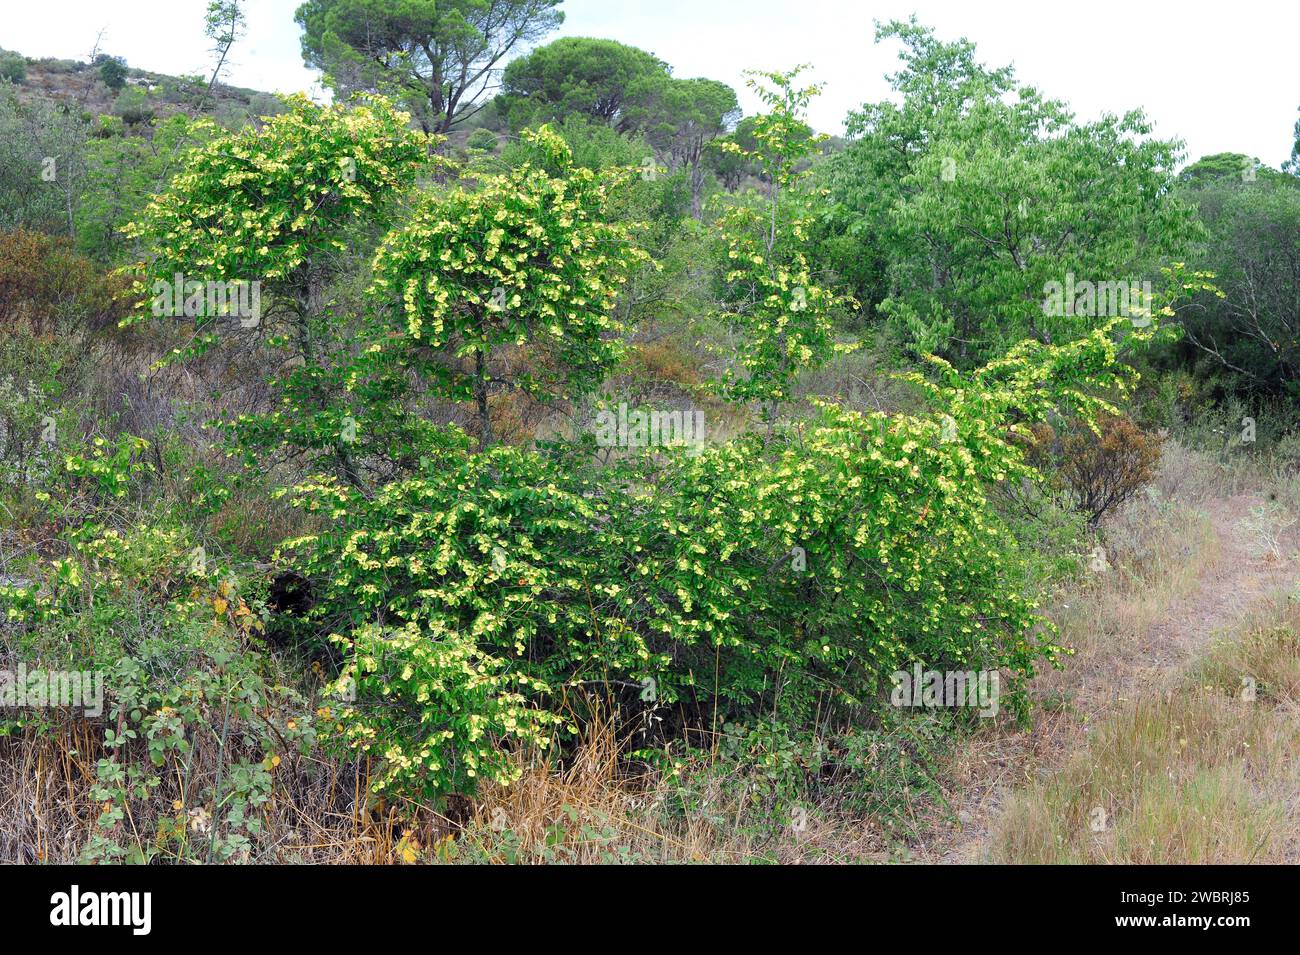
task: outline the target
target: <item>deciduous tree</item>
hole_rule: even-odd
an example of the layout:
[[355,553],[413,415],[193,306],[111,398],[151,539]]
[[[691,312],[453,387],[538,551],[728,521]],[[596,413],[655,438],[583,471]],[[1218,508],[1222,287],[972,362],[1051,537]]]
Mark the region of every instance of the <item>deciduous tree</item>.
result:
[[[412,183],[428,157],[425,136],[408,129],[409,117],[381,99],[350,105],[319,106],[300,96],[286,99],[287,111],[256,127],[216,136],[188,156],[181,171],[128,230],[146,253],[137,287],[147,307],[134,321],[148,320],[157,288],[170,288],[178,274],[184,282],[258,283],[267,306],[257,316],[206,312],[170,319],[192,329],[190,340],[170,353],[171,361],[200,355],[219,344],[268,347],[283,363],[271,373],[278,403],[270,412],[241,416],[232,426],[245,449],[329,458],[350,482],[361,482],[358,459],[368,453],[387,454],[402,442],[394,435],[396,382],[370,383],[350,374],[350,358],[356,347],[344,317],[334,312],[330,298],[331,284],[348,269],[357,248],[375,240],[396,200]],[[358,392],[370,387],[368,402]]]
[[890,78],[902,101],[868,104],[849,118],[850,146],[826,165],[830,204],[822,226],[831,265],[854,282],[861,297],[921,351],[936,351],[967,367],[1002,353],[1027,335],[1049,343],[1075,338],[1107,315],[1046,314],[1043,304],[1048,282],[1065,283],[1068,275],[1092,282],[1130,283],[1157,274],[1158,265],[1183,253],[1197,231],[1190,210],[1169,193],[1181,151],[1178,143],[1151,138],[1151,126],[1139,111],[1080,124],[1066,106],[1016,82],[1010,68],[991,70],[978,63],[969,42],[944,43],[914,21],[880,26],[877,37],[902,39],[904,68]]
[[627,226],[608,220],[609,192],[631,174],[626,170],[601,173],[573,166],[568,146],[546,126],[524,135],[541,153],[541,162],[528,162],[504,175],[486,178],[475,188],[422,194],[409,221],[386,237],[374,259],[372,295],[387,325],[372,337],[371,356],[378,361],[394,355],[433,381],[452,400],[473,402],[481,446],[493,443],[491,397],[516,390],[536,399],[576,397],[596,387],[621,351],[612,307],[630,268],[644,256],[632,244]]

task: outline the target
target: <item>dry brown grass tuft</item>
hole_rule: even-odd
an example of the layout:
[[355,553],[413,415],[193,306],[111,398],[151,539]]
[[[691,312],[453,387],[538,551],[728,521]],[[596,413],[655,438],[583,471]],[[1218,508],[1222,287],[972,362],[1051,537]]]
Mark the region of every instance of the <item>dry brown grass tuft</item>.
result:
[[522,775],[515,784],[486,791],[454,844],[448,838],[431,853],[439,861],[522,863],[645,864],[771,862],[787,864],[886,861],[887,845],[870,820],[853,819],[832,805],[795,807],[792,820],[776,821],[762,810],[766,786],[757,776],[736,786],[736,777],[715,771],[707,756],[681,761],[669,772],[648,769],[629,777],[612,723],[596,720],[588,729],[574,759],[559,767],[545,757],[520,756]]
[[[102,807],[92,796],[98,760],[109,755],[103,745],[103,727],[83,719],[69,719],[62,724],[15,732],[0,739],[0,833],[0,863],[76,864],[93,835]],[[398,812],[367,800],[364,766],[305,759],[278,767],[271,800],[258,815],[265,836],[232,861],[272,863],[380,864],[397,860],[403,826]],[[123,844],[157,845],[160,861],[205,861],[215,810],[209,797],[220,761],[217,741],[196,737],[187,777],[167,779],[147,804],[134,801],[117,837]],[[160,839],[159,831],[177,834],[175,838]]]

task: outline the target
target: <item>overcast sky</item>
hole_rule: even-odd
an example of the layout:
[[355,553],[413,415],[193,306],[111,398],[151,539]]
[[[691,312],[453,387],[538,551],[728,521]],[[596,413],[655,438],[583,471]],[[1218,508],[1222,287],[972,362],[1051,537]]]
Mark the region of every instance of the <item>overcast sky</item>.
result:
[[[1245,152],[1275,167],[1289,155],[1300,96],[1300,60],[1294,47],[1300,35],[1300,3],[1221,3],[1093,0],[1089,2],[938,0],[565,0],[566,23],[558,35],[609,37],[645,48],[671,63],[677,76],[709,76],[735,85],[748,112],[756,106],[743,87],[743,69],[782,69],[807,61],[827,89],[812,111],[813,124],[825,132],[839,132],[848,109],[886,95],[885,73],[896,69],[897,43],[874,44],[872,20],[916,15],[946,38],[964,36],[976,42],[981,60],[990,65],[1014,64],[1020,79],[1070,103],[1082,119],[1141,106],[1155,123],[1157,134],[1185,139],[1190,159],[1221,151]],[[195,73],[211,67],[201,26],[206,0],[0,0],[0,46],[31,56],[85,58],[100,28],[106,28],[103,50],[126,57],[130,65],[165,73]],[[249,0],[249,34],[236,49],[228,80],[236,85],[275,91],[317,90],[314,74],[302,65],[293,13],[300,0]]]

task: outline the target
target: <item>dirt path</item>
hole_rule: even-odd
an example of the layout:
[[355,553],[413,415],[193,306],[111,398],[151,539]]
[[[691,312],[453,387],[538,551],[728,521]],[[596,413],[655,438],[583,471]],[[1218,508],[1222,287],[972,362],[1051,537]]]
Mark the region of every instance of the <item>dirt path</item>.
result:
[[1288,530],[1278,534],[1277,519],[1268,518],[1270,503],[1256,495],[1238,495],[1230,498],[1209,501],[1205,506],[1221,546],[1221,557],[1212,573],[1203,579],[1196,591],[1169,610],[1168,619],[1150,631],[1151,665],[1159,670],[1173,668],[1204,647],[1215,633],[1240,621],[1252,605],[1294,580],[1294,569],[1286,556],[1294,550],[1294,537]]
[[927,854],[933,861],[958,864],[984,860],[990,832],[1008,793],[1035,775],[1047,775],[1087,743],[1087,731],[1112,709],[1170,679],[1211,642],[1217,633],[1235,626],[1250,613],[1252,606],[1296,586],[1297,527],[1281,527],[1273,506],[1260,495],[1242,494],[1203,502],[1197,508],[1206,514],[1214,540],[1211,550],[1216,555],[1191,586],[1163,605],[1151,624],[1124,639],[1116,650],[1070,660],[1066,666],[1082,668],[1084,674],[1066,717],[1036,717],[1033,731],[988,741],[979,775],[985,777],[965,792],[958,813],[960,823]]

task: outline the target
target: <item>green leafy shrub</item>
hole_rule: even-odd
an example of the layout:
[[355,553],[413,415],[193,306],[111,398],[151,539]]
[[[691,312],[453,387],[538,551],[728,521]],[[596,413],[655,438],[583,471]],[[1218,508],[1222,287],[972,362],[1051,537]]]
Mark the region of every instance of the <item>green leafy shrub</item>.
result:
[[50,402],[43,389],[34,381],[19,382],[12,373],[0,376],[0,473],[12,482],[29,479],[49,466],[50,444],[41,440],[43,433],[48,433]]
[[481,447],[493,443],[490,400],[503,392],[519,392],[537,399],[573,398],[593,390],[622,352],[613,308],[629,270],[646,256],[632,244],[628,228],[608,215],[609,195],[628,179],[627,170],[599,172],[573,166],[571,151],[562,138],[544,126],[523,136],[545,158],[545,165],[528,163],[504,175],[486,178],[475,189],[423,194],[410,220],[387,237],[374,257],[372,294],[383,327],[368,334],[371,361],[387,356],[419,371],[446,399],[473,403]]
[[0,232],[0,317],[10,330],[25,329],[37,335],[72,328],[103,329],[125,314],[128,302],[126,284],[120,277],[106,273],[88,259],[73,252],[70,241],[22,228]]
[[487,152],[494,152],[498,145],[498,138],[492,131],[485,128],[477,128],[467,138],[466,144],[469,149]]
[[146,91],[138,88],[121,89],[113,103],[113,114],[118,117],[128,126],[145,125],[153,121],[155,112],[150,102],[150,96]]
[[98,71],[100,79],[108,89],[116,91],[122,89],[125,85],[127,73],[126,63],[124,59],[120,57],[106,55],[102,55],[97,58]]
[[[297,504],[333,520],[329,533],[286,542],[315,584],[313,615],[328,633],[336,634],[351,656],[343,679],[354,681],[360,698],[340,714],[349,743],[388,762],[378,787],[394,784],[426,794],[472,789],[476,779],[508,780],[510,767],[495,748],[513,738],[543,744],[556,718],[534,707],[547,693],[546,674],[569,672],[589,642],[582,633],[590,623],[582,596],[596,553],[575,554],[569,548],[583,543],[580,532],[597,515],[560,471],[540,457],[506,447],[435,462],[432,477],[395,482],[368,497],[331,478],[297,488]],[[548,659],[527,659],[545,640],[552,643]]]
[[143,305],[125,324],[159,321],[149,307],[156,288],[169,289],[178,274],[187,282],[221,282],[257,288],[266,301],[263,314],[239,316],[219,309],[188,317],[177,314],[166,320],[185,327],[187,344],[166,356],[169,362],[199,357],[218,345],[264,347],[281,370],[268,382],[275,397],[270,406],[225,422],[248,461],[296,455],[329,461],[352,482],[362,481],[360,459],[417,456],[429,429],[398,412],[409,388],[404,374],[369,375],[352,367],[359,351],[356,323],[348,321],[334,296],[349,267],[348,251],[365,250],[388,224],[396,204],[428,162],[428,139],[408,128],[409,117],[381,97],[323,107],[300,96],[285,98],[286,111],[257,126],[217,135],[204,123],[193,123],[188,134],[203,144],[186,152],[182,169],[126,230],[149,257],[137,267],[135,288]]
[[[104,508],[119,507],[133,490],[137,501],[142,495],[136,479],[152,473],[155,468],[145,457],[150,443],[131,435],[122,434],[112,440],[97,436],[44,448],[42,462],[46,466],[38,473],[27,475],[35,488],[34,497],[44,505],[49,517],[73,525],[84,520],[94,522]],[[52,432],[58,427],[56,422],[49,427]]]
[[376,791],[414,792],[434,797],[446,792],[472,792],[481,779],[504,784],[515,780],[519,768],[507,750],[512,742],[530,743],[545,750],[550,744],[550,734],[563,718],[530,704],[530,696],[547,690],[544,684],[512,669],[509,660],[484,651],[473,635],[413,622],[397,630],[368,625],[353,633],[347,644],[353,656],[338,685],[343,696],[352,696],[353,686],[362,694],[360,702],[343,704],[337,713],[346,747],[381,757],[384,764],[373,784]]
[[103,712],[76,713],[65,706],[22,710],[0,725],[5,735],[56,731],[84,737],[68,720],[91,726],[84,751],[75,755],[95,772],[89,795],[99,805],[95,826],[82,849],[83,862],[246,861],[258,847],[275,770],[281,760],[311,752],[328,711],[314,716],[308,696],[284,682],[276,667],[247,641],[263,627],[258,603],[230,572],[196,549],[189,534],[178,526],[138,524],[112,529],[85,523],[64,533],[60,546],[65,555],[42,560],[26,570],[31,582],[0,586],[0,651],[34,669],[95,673],[101,680]]
[[[941,362],[956,384],[947,390],[926,381],[948,411],[928,416],[861,414],[826,405],[816,420],[688,454],[679,450],[633,458],[603,472],[591,472],[578,457],[501,448],[428,462],[428,472],[366,494],[328,477],[298,487],[297,504],[333,522],[328,532],[286,542],[286,551],[315,588],[314,620],[343,643],[360,674],[377,674],[347,717],[349,737],[365,751],[393,754],[397,764],[378,785],[413,783],[435,795],[461,782],[449,771],[465,745],[450,714],[478,710],[484,736],[544,741],[557,713],[585,688],[631,685],[656,704],[729,718],[772,712],[796,721],[827,707],[878,706],[888,674],[910,663],[1005,669],[1021,687],[1037,661],[1058,655],[1049,629],[1009,568],[1021,562],[1015,541],[986,494],[997,482],[1035,478],[1019,443],[1030,423],[1062,404],[1088,413],[1103,406],[1080,386],[1115,385],[1114,344],[1100,331],[1062,348],[1032,345],[966,379]],[[415,703],[416,715],[393,718],[386,703],[393,671],[401,674],[400,713]],[[417,779],[407,761],[414,752],[428,761]]]
[[26,77],[26,59],[19,54],[10,52],[1,52],[0,57],[0,79],[19,84],[23,82]]

